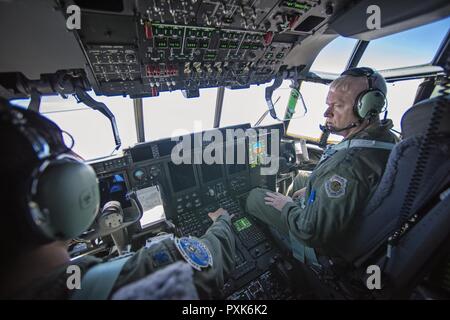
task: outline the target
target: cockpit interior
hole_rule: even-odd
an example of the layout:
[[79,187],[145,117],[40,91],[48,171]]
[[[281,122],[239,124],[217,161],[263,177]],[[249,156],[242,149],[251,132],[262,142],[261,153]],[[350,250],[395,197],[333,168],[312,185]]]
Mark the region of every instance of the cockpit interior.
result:
[[[303,276],[298,273],[300,264],[267,227],[246,212],[246,198],[253,188],[260,187],[285,194],[299,170],[313,171],[327,145],[338,143],[338,137],[321,132],[325,97],[322,90],[348,68],[365,65],[373,66],[384,76],[392,93],[389,99],[389,114],[398,119],[395,126],[399,139],[406,138],[405,129],[400,127],[400,118],[413,104],[440,96],[439,108],[447,108],[450,80],[450,5],[448,1],[297,0],[111,0],[107,1],[63,0],[17,1],[0,1],[0,96],[51,118],[75,139],[74,150],[91,165],[98,177],[101,201],[98,215],[90,228],[68,245],[71,258],[76,259],[88,255],[110,259],[145,247],[148,239],[165,231],[180,236],[201,236],[212,223],[207,214],[222,207],[233,215],[232,227],[236,237],[236,267],[220,293],[226,300],[355,299],[446,299],[450,297],[450,237],[448,129],[426,129],[443,127],[439,116],[432,116],[422,131],[431,135],[437,130],[446,131],[447,156],[433,154],[433,144],[397,156],[395,169],[382,179],[394,181],[390,192],[405,191],[393,201],[386,194],[375,210],[382,222],[410,198],[419,200],[409,209],[409,229],[402,234],[385,273],[390,280],[382,290],[368,290],[365,286],[367,266],[385,258],[395,226],[376,237],[372,226],[365,234],[378,243],[360,237],[347,269],[312,267],[308,271],[316,280],[314,289],[304,290]],[[204,115],[203,128],[191,129],[193,120]],[[120,202],[118,210],[104,209],[110,201]],[[175,163],[176,156],[193,160],[188,164]],[[172,133],[182,121],[189,130]],[[183,110],[184,101],[197,107]],[[212,163],[203,161],[209,156],[219,161]],[[79,108],[84,110],[82,117],[74,115]],[[418,30],[411,38],[407,32]]]

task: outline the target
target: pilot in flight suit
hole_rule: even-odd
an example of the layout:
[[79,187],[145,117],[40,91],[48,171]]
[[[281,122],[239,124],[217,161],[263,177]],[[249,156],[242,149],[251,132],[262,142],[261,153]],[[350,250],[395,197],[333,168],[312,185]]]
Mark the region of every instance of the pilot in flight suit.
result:
[[[83,231],[72,237],[42,239],[42,232],[38,232],[37,225],[29,224],[30,212],[24,199],[27,192],[31,174],[40,162],[37,152],[42,152],[46,149],[51,151],[53,155],[47,159],[59,159],[58,155],[71,153],[64,144],[61,131],[56,124],[34,112],[11,106],[7,101],[0,99],[0,135],[2,139],[2,148],[9,151],[2,157],[1,165],[2,187],[1,202],[5,204],[1,217],[2,223],[0,235],[1,249],[4,256],[4,261],[0,267],[0,297],[8,299],[69,299],[74,292],[68,288],[67,282],[70,275],[67,271],[68,265],[79,265],[83,277],[92,267],[102,264],[103,260],[92,256],[87,256],[71,261],[64,240],[71,239]],[[214,222],[201,238],[185,239],[187,248],[203,247],[201,259],[192,259],[175,241],[170,235],[160,236],[132,255],[125,263],[116,278],[109,297],[119,289],[166,267],[179,260],[187,262],[195,269],[191,278],[200,299],[218,298],[219,289],[223,288],[224,282],[234,267],[235,241],[231,226],[231,218],[225,210],[220,209],[208,215]],[[86,166],[91,175],[91,185],[93,189],[98,188],[98,181],[92,169],[81,162],[75,163],[71,160],[70,165]],[[76,183],[77,175],[71,175],[67,197],[71,197]],[[74,211],[74,217],[78,217],[79,213],[66,206],[62,207]],[[58,185],[61,179],[57,175]],[[98,203],[92,206],[98,209]],[[61,211],[60,216],[66,216]],[[89,220],[88,227],[93,221]],[[53,196],[53,187],[50,198]]]
[[[367,121],[367,125],[360,130],[357,123],[348,126],[343,130],[333,130],[338,134],[344,131],[344,138],[341,143],[327,148],[318,164],[310,175],[302,171],[293,181],[292,195],[305,187],[304,194],[298,197],[295,201],[283,195],[271,193],[263,189],[253,189],[247,200],[247,211],[278,231],[285,240],[289,239],[291,248],[295,257],[303,262],[316,263],[316,253],[333,256],[335,251],[333,246],[338,242],[339,237],[345,237],[345,231],[355,214],[362,211],[371,195],[375,190],[382,176],[391,150],[398,138],[389,131],[393,127],[391,119],[380,121],[377,115]],[[336,82],[330,86],[340,98],[350,99],[349,104],[356,97],[360,97],[364,87],[356,88],[351,92],[353,86],[359,86],[357,81],[366,80],[357,74],[344,75],[336,81],[341,81],[340,87],[347,85],[347,90],[336,88]],[[332,106],[334,102],[326,100],[330,106],[324,115],[331,121],[336,117],[332,114],[340,112],[350,119],[353,108],[349,108],[343,112]],[[281,201],[277,209],[273,204],[274,197],[278,197]],[[345,94],[352,96],[346,98]],[[378,108],[377,114],[382,110]],[[385,95],[385,84],[383,91]],[[360,123],[366,120],[361,119]]]
[[[230,216],[222,213],[204,235],[198,238],[209,250],[212,256],[212,265],[200,271],[194,269],[192,279],[195,288],[200,299],[216,299],[221,298],[218,289],[223,288],[224,283],[234,267],[234,260],[235,242],[230,223]],[[134,253],[123,267],[111,291],[111,296],[118,290],[141,279],[178,261],[185,261],[169,235],[161,236],[162,240],[155,239],[155,244],[147,248],[143,248]],[[27,286],[25,290],[20,290],[8,298],[16,299],[69,299],[76,290],[68,290],[66,283],[69,274],[65,273],[68,265],[64,265],[45,275],[31,286]],[[75,264],[80,266],[82,276],[93,267],[105,261],[92,256],[86,256],[67,264]],[[189,297],[195,297],[195,293],[190,293]],[[163,299],[174,299],[167,296]]]

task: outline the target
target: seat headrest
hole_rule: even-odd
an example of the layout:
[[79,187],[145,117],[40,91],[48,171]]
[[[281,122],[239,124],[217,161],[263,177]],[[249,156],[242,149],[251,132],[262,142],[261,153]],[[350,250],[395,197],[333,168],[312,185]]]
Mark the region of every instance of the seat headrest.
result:
[[[434,104],[438,103],[438,99],[442,99],[442,97],[435,97],[437,98],[428,99],[420,102],[416,104],[406,111],[401,120],[401,126],[403,138],[404,139],[423,134],[426,132],[431,117]],[[446,96],[443,100],[447,107],[444,109],[440,123],[438,128],[438,132],[442,134],[450,134],[450,97]]]

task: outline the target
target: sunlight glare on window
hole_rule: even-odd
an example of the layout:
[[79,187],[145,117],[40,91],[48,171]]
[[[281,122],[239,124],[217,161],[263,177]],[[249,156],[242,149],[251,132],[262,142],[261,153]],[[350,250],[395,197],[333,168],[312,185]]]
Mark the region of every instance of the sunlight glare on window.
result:
[[[43,115],[55,122],[59,127],[72,135],[75,141],[74,151],[87,160],[109,155],[113,152],[115,145],[112,128],[108,119],[98,111],[89,108],[80,102],[78,105],[75,99],[72,95],[68,99],[64,99],[58,96],[44,96],[42,100],[40,111]],[[130,98],[97,96],[92,92],[88,93],[96,100],[105,103],[114,115],[116,120],[122,144],[120,150],[126,147],[134,145],[137,141],[132,101]]]
[[[248,123],[253,127],[261,117],[268,109],[268,105],[265,99],[265,88],[273,84],[272,83],[263,84],[258,86],[254,85],[247,89],[236,89],[238,90],[225,89],[225,93],[221,121],[221,126],[227,126]],[[276,114],[278,119],[283,119],[289,97],[291,81],[285,80],[279,88],[274,91],[272,98],[273,104],[274,102]],[[278,123],[281,121],[272,118],[268,113],[260,124],[260,126]]]
[[146,141],[153,141],[158,139],[171,137],[173,134],[180,135],[176,133],[183,131],[191,132],[207,130],[213,127],[217,88],[200,89],[200,97],[196,98],[185,98],[181,91],[169,92],[163,92],[157,97],[144,98],[143,102],[144,124]]

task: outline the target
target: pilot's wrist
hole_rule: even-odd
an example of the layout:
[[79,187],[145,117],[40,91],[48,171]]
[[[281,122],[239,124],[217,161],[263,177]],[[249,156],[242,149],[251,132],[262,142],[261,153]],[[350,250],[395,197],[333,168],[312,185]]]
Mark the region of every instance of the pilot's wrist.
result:
[[283,207],[281,211],[281,215],[283,222],[285,222],[288,226],[288,220],[289,214],[292,208],[296,207],[300,207],[299,206],[296,202],[287,202]]
[[214,221],[216,222],[222,220],[231,225],[231,218],[229,214],[223,214],[219,216],[218,216],[216,220]]

